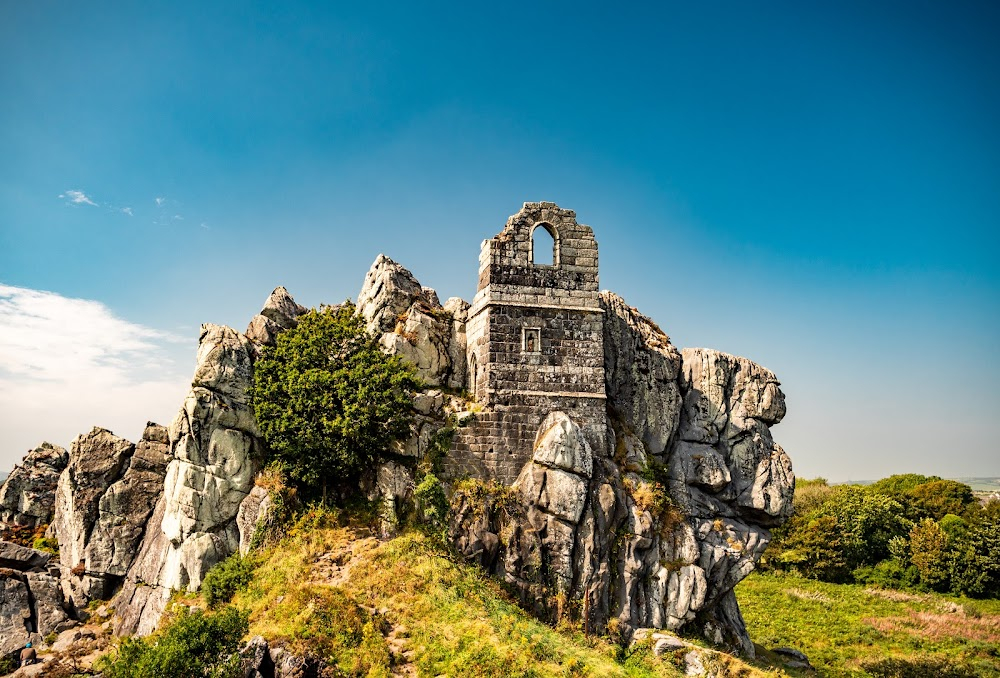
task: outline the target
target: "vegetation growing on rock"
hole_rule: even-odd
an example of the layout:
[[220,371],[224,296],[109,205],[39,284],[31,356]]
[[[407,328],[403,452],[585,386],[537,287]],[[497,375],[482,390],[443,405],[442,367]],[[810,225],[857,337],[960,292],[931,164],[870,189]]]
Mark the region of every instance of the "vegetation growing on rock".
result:
[[304,487],[326,486],[329,478],[346,485],[388,449],[392,441],[408,435],[412,404],[410,392],[416,385],[415,370],[400,358],[386,355],[365,329],[364,323],[350,302],[339,306],[313,310],[299,317],[297,326],[278,335],[275,346],[265,346],[255,366],[251,396],[257,421],[272,456],[292,480]]

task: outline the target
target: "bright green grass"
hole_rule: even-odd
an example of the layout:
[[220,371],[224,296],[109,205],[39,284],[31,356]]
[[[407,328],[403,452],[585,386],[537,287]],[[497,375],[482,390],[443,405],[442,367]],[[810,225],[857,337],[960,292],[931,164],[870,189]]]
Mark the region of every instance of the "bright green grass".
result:
[[880,672],[871,664],[880,660],[897,660],[896,668],[910,665],[914,672],[905,675],[963,675],[1000,676],[1000,600],[977,601],[933,594],[918,595],[868,589],[862,586],[829,584],[793,576],[755,573],[738,585],[736,593],[750,635],[756,644],[769,648],[791,646],[803,651],[823,676],[904,675],[900,673]]

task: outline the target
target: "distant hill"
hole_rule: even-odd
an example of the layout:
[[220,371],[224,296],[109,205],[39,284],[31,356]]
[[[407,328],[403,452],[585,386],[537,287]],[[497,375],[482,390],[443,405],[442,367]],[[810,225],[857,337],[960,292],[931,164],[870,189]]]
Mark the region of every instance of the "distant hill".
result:
[[1000,492],[1000,478],[996,477],[968,477],[966,478],[956,478],[952,479],[966,484],[970,486],[974,492]]
[[[984,492],[989,493],[996,492],[1000,492],[1000,477],[962,477],[958,478],[948,478],[948,480],[953,480],[964,483],[970,486],[974,492]],[[833,484],[856,485],[869,485],[877,481],[874,480],[851,480],[840,483],[830,483]]]

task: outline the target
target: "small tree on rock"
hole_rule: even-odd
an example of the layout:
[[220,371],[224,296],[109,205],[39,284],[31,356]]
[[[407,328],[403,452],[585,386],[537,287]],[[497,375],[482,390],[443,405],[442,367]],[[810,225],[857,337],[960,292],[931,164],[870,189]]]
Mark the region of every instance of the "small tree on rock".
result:
[[351,483],[364,468],[375,462],[394,440],[408,435],[412,411],[411,391],[418,386],[414,368],[397,357],[386,355],[368,333],[353,304],[346,302],[339,306],[312,310],[300,317],[297,326],[278,335],[276,346],[265,348],[255,367],[251,397],[258,424],[273,457],[292,480],[306,487],[322,486],[325,503],[328,478],[335,478],[343,484]]

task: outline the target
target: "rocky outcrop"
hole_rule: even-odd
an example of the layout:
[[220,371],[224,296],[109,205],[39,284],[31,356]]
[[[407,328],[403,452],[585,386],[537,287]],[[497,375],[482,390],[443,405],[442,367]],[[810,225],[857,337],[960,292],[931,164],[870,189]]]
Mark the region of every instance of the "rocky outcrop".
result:
[[125,575],[134,558],[145,531],[148,520],[162,491],[168,463],[170,459],[167,429],[149,421],[132,455],[130,463],[125,472],[100,498],[98,523],[86,547],[86,569],[119,579]]
[[106,525],[98,525],[102,497],[114,483],[123,477],[135,450],[134,444],[102,428],[96,427],[88,433],[79,435],[71,444],[68,465],[60,477],[56,495],[55,517],[49,531],[50,535],[58,539],[60,559],[66,592],[76,606],[82,607],[91,599],[103,597],[107,593],[104,573],[88,566],[88,546],[94,538],[100,539]]
[[680,386],[684,398],[677,443],[670,459],[668,473],[671,494],[696,530],[700,554],[697,565],[703,571],[708,585],[700,621],[706,636],[715,642],[731,645],[752,657],[754,648],[745,630],[733,588],[752,571],[770,540],[768,527],[778,525],[791,515],[795,481],[788,455],[773,441],[769,427],[779,422],[785,414],[784,396],[773,373],[746,359],[707,349],[684,349]]
[[358,297],[357,310],[366,322],[368,330],[378,338],[380,344],[387,353],[400,356],[416,366],[419,375],[428,385],[461,388],[465,378],[465,318],[469,305],[458,298],[449,299],[446,307],[442,307],[435,290],[421,286],[410,272],[381,253],[368,272]]
[[271,294],[266,301],[260,313],[251,320],[245,335],[252,342],[263,345],[274,345],[278,334],[285,329],[291,329],[297,325],[299,316],[306,313],[308,309],[296,303],[284,286],[279,286]]
[[71,623],[60,585],[57,567],[50,567],[50,554],[7,542],[0,542],[0,657],[22,647],[28,640],[36,644],[42,637]]
[[76,438],[71,445],[68,465],[60,477],[57,491],[55,517],[48,533],[58,539],[63,586],[68,600],[79,608],[91,600],[106,598],[112,594],[134,559],[149,517],[162,489],[168,457],[166,428],[149,422],[139,443],[135,445],[105,429],[97,428]]
[[119,617],[116,633],[148,633],[156,627],[171,589],[197,590],[207,570],[239,549],[240,537],[236,519],[240,506],[251,490],[261,452],[260,436],[248,399],[247,390],[252,382],[253,345],[246,337],[227,327],[208,324],[202,326],[197,364],[191,389],[169,430],[170,459],[161,496],[152,516],[138,556],[126,575],[124,586],[115,601]]
[[[429,389],[415,395],[412,434],[371,466],[360,488],[378,503],[384,537],[408,514],[423,515],[414,505],[417,468],[441,478],[452,504],[448,534],[458,552],[508,583],[526,606],[552,621],[569,615],[597,634],[615,628],[626,637],[636,629],[697,629],[713,641],[750,655],[754,652],[732,590],[754,567],[770,539],[769,529],[789,518],[794,484],[790,461],[769,431],[785,414],[784,397],[774,374],[746,359],[707,349],[677,350],[657,325],[612,293],[598,293],[597,248],[591,229],[551,203],[530,203],[485,247],[475,310],[458,297],[445,302],[400,265],[381,254],[368,271],[355,308],[385,352],[412,362]],[[63,588],[52,594],[44,565],[0,548],[0,578],[5,592],[0,604],[13,610],[37,588],[48,607],[29,604],[18,630],[57,619],[62,596],[79,605],[124,583],[115,601],[118,633],[150,633],[156,626],[172,589],[197,590],[209,568],[232,553],[247,551],[271,510],[267,490],[253,485],[263,447],[248,399],[254,360],[307,311],[279,286],[242,335],[225,326],[203,325],[192,387],[170,429],[150,426],[136,446],[100,428],[75,440],[57,485],[50,480],[61,459],[57,448],[38,448],[0,490],[2,518],[31,527],[46,521],[46,492],[54,493],[55,515],[50,532],[59,538]],[[534,265],[532,233],[541,224],[555,240],[553,265]],[[248,649],[258,675],[280,665],[259,643]],[[467,359],[481,378],[470,402]],[[27,489],[32,498],[14,500],[8,486]]]
[[68,462],[68,453],[64,448],[45,442],[25,456],[21,464],[16,466],[0,487],[0,529],[26,528],[30,530],[51,523],[54,513],[55,495],[60,475]]
[[624,633],[636,628],[698,628],[711,640],[751,656],[754,652],[733,594],[734,586],[752,570],[771,537],[767,527],[779,524],[790,515],[794,479],[788,459],[768,430],[784,416],[784,398],[774,374],[745,359],[703,349],[677,351],[659,328],[615,295],[603,293],[606,384],[610,426],[610,458],[593,451],[576,423],[563,412],[551,412],[537,431],[533,459],[524,466],[511,493],[487,482],[476,489],[458,485],[450,534],[458,550],[515,586],[529,605],[553,619],[563,614],[579,614],[587,628],[604,629],[612,618]]
[[614,408],[613,415],[623,429],[633,434],[643,443],[645,453],[661,458],[667,453],[677,431],[681,402],[678,380],[682,358],[668,337],[654,322],[626,304],[622,298],[605,290],[600,296],[601,305],[604,310],[605,376],[607,395]]

